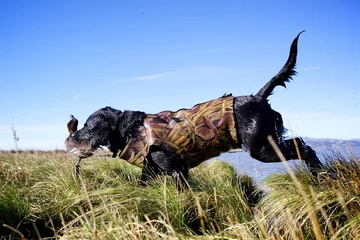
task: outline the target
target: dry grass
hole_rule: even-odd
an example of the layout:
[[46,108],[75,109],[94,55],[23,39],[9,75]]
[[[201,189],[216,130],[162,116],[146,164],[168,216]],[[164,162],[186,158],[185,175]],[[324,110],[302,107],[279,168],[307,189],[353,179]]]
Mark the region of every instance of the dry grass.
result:
[[118,159],[96,156],[82,162],[81,179],[76,179],[74,171],[75,159],[62,151],[48,152],[31,152],[0,152],[0,234],[7,238],[28,238],[85,239],[238,239],[360,239],[360,171],[359,159],[354,157],[328,156],[331,163],[328,167],[338,174],[339,179],[335,181],[325,176],[317,178],[300,169],[281,175],[274,175],[267,179],[263,186],[267,189],[265,193],[255,187],[249,176],[239,176],[232,167],[222,162],[206,163],[190,171],[190,190],[183,192],[177,192],[171,177],[160,177],[152,181],[148,187],[143,188],[138,185],[141,170]]

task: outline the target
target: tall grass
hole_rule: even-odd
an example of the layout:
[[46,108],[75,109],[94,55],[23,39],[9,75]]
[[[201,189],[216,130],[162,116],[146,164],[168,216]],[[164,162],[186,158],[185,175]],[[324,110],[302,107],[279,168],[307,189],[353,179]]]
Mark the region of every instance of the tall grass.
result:
[[178,192],[171,177],[162,176],[150,181],[148,187],[140,187],[139,182],[141,170],[121,160],[100,156],[96,156],[83,161],[80,180],[75,177],[74,166],[75,158],[63,152],[39,152],[33,151],[16,153],[0,151],[0,235],[9,238],[99,239],[253,239],[356,239],[360,237],[360,165],[357,157],[328,156],[329,164],[328,168],[337,173],[339,179],[335,181],[324,175],[315,178],[302,169],[297,169],[290,173],[270,176],[262,185],[266,190],[259,189],[250,177],[237,174],[234,168],[222,162],[205,163],[190,171],[189,187],[188,191]]

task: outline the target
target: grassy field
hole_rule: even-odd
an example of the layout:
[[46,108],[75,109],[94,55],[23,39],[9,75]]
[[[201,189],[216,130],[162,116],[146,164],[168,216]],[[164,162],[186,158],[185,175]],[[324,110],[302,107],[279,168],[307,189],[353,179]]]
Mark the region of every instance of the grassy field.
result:
[[171,177],[160,177],[151,181],[148,187],[140,187],[138,183],[141,170],[118,159],[96,156],[82,161],[81,179],[76,179],[74,171],[75,158],[61,151],[49,152],[28,151],[26,152],[0,152],[0,239],[38,239],[42,238],[65,239],[262,239],[360,239],[360,164],[358,158],[335,155],[327,157],[332,162],[327,167],[337,173],[339,179],[335,181],[324,175],[316,178],[301,169],[285,174],[271,176],[262,185],[266,190],[257,189],[250,177],[238,175],[232,167],[222,162],[205,163],[190,171],[189,191],[177,192]]

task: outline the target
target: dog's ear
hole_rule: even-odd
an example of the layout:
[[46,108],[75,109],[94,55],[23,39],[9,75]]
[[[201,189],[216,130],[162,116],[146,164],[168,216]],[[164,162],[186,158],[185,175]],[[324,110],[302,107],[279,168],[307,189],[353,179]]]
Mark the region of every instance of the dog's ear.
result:
[[138,111],[124,111],[119,118],[117,125],[120,133],[122,137],[126,139],[126,138],[137,137],[138,130],[139,126],[143,125],[146,115],[144,112]]
[[70,120],[67,124],[67,126],[69,133],[70,137],[75,131],[76,133],[78,125],[78,120],[72,115],[70,115]]

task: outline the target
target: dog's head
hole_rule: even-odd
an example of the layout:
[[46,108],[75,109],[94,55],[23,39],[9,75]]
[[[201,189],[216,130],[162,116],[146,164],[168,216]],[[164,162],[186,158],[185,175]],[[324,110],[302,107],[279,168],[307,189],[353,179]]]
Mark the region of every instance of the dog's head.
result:
[[68,124],[68,128],[70,135],[65,141],[65,145],[68,151],[73,153],[79,157],[84,158],[92,156],[94,151],[101,146],[105,146],[113,153],[113,157],[117,155],[118,150],[124,149],[129,138],[133,137],[136,132],[138,125],[142,124],[146,113],[127,111],[123,112],[110,107],[106,107],[99,110],[90,115],[90,116],[86,121],[83,128],[77,130],[71,122],[76,120],[74,117]]
[[[116,146],[116,141],[113,140],[116,134],[118,126],[117,120],[122,112],[108,107],[99,110],[90,115],[90,116],[86,121],[83,128],[77,130],[77,124],[71,124],[77,119],[73,118],[68,124],[68,130],[70,135],[65,141],[65,145],[68,151],[73,153],[79,157],[84,158],[92,156],[94,151],[101,146],[108,146],[111,151],[114,147],[118,149]],[[120,137],[121,136],[117,135],[118,141],[121,141]],[[111,144],[113,141],[113,145]]]

